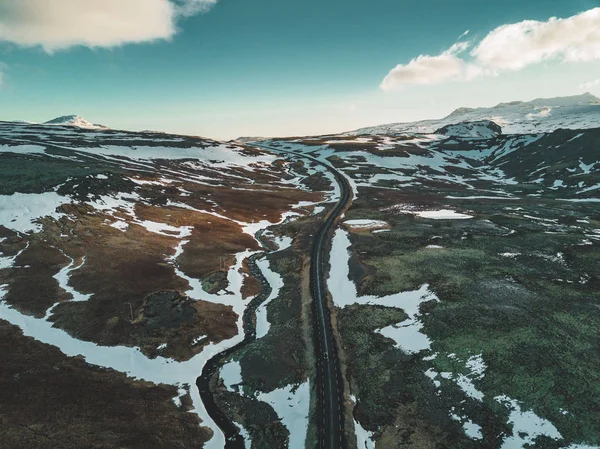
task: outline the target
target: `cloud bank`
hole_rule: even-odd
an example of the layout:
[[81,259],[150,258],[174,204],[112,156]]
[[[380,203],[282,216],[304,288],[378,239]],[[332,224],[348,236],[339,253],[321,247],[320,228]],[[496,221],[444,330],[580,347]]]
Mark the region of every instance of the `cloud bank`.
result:
[[171,38],[177,31],[177,21],[182,18],[191,16],[205,11],[215,4],[217,0],[0,0],[0,40],[27,47],[42,46],[48,53],[78,45],[93,47],[112,47],[130,43],[138,43]]
[[469,42],[456,44],[448,50],[437,56],[421,55],[404,65],[400,64],[390,71],[381,84],[381,88],[386,91],[396,90],[408,85],[423,84],[436,84],[448,81],[469,80],[481,75],[520,70],[530,65],[550,60],[569,62],[586,62],[600,60],[600,8],[595,8],[565,19],[552,18],[544,22],[529,20],[501,26],[492,31],[478,43]]

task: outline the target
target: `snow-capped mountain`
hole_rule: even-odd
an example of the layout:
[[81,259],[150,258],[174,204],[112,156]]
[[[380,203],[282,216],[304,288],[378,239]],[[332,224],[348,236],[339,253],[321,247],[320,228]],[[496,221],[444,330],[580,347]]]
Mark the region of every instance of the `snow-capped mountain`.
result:
[[43,123],[43,125],[66,126],[70,126],[82,128],[87,129],[105,129],[108,127],[101,125],[92,123],[88,121],[80,116],[76,115],[69,115],[65,116],[58,117],[54,119]]
[[559,129],[584,129],[600,127],[600,99],[589,93],[582,95],[544,99],[537,99],[527,102],[518,101],[506,103],[502,103],[490,108],[459,108],[446,117],[438,120],[428,120],[406,123],[398,123],[365,128],[346,133],[348,135],[392,135],[406,133],[421,133],[425,134],[434,133],[441,128],[463,122],[474,122],[489,120],[502,127],[503,132],[507,134],[523,134],[549,132]]

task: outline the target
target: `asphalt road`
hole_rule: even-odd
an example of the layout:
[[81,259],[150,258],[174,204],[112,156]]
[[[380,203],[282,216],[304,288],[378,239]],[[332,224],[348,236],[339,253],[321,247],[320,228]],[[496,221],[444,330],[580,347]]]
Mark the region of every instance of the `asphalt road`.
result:
[[[326,245],[339,218],[352,199],[352,189],[347,179],[334,168],[310,156],[277,148],[264,147],[268,149],[283,152],[314,161],[324,167],[333,174],[340,187],[340,197],[334,208],[328,215],[315,236],[311,253],[310,286],[313,299],[312,308],[314,323],[315,351],[317,366],[315,383],[317,391],[317,417],[318,449],[341,449],[347,447],[344,432],[344,391],[335,338],[331,318],[324,269],[325,253]],[[270,286],[252,259],[253,274],[260,279],[263,288],[261,294],[253,300],[245,311],[243,319],[245,335],[244,341],[216,355],[206,363],[201,374],[196,381],[199,392],[208,414],[225,435],[226,442],[225,449],[244,449],[244,440],[237,427],[216,404],[210,386],[211,380],[226,358],[238,350],[255,340],[255,309],[270,295]]]
[[312,305],[315,327],[315,350],[317,361],[316,383],[318,404],[317,409],[318,449],[339,449],[347,447],[344,431],[344,397],[343,384],[334,331],[332,325],[324,269],[325,253],[326,245],[338,220],[350,202],[353,194],[349,181],[339,171],[315,158],[299,153],[265,146],[266,149],[289,153],[318,163],[332,173],[340,187],[341,194],[339,200],[322,225],[316,235],[314,240],[311,259],[310,282],[313,301]]

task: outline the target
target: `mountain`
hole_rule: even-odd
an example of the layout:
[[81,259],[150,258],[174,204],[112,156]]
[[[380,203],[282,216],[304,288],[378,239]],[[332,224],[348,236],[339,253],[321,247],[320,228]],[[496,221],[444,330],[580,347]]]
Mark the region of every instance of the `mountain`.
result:
[[107,129],[107,127],[102,125],[92,123],[88,121],[80,116],[76,115],[69,115],[65,116],[62,116],[43,123],[43,125],[64,126],[69,126],[87,129]]
[[499,104],[493,107],[485,108],[459,108],[442,119],[390,124],[364,128],[347,133],[347,135],[395,135],[405,133],[417,133],[428,134],[446,126],[463,122],[475,122],[485,120],[492,121],[501,126],[505,134],[526,134],[550,132],[559,129],[586,129],[600,126],[600,99],[589,93],[583,95],[532,100],[528,102],[517,101]]
[[443,127],[435,131],[435,134],[445,135],[451,137],[485,139],[496,137],[502,134],[502,128],[491,120],[483,120],[476,122],[463,122]]

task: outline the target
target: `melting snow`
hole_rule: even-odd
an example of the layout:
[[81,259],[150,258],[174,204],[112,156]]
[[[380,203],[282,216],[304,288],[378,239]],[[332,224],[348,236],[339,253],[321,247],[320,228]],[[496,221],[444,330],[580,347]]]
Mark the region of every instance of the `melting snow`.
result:
[[16,146],[0,145],[0,153],[6,152],[10,153],[23,154],[45,154],[44,148],[40,146],[36,145],[20,145]]
[[267,305],[274,299],[278,297],[280,290],[284,285],[283,279],[279,274],[272,271],[268,259],[264,258],[257,261],[257,265],[268,282],[272,289],[271,293],[267,299],[261,304],[256,313],[256,338],[262,338],[267,334],[270,328],[270,324],[268,320]]
[[241,366],[238,361],[230,361],[221,368],[220,372],[220,376],[223,380],[224,384],[228,391],[237,392],[238,390],[236,386],[240,385],[243,381],[242,377]]
[[0,195],[0,223],[8,228],[21,233],[38,232],[42,230],[42,225],[34,222],[39,219],[47,216],[57,219],[64,215],[56,212],[56,209],[63,204],[70,203],[70,199],[66,197],[61,196],[54,192],[45,192],[47,193],[33,194],[15,193],[12,195]]
[[438,301],[437,297],[430,291],[427,284],[423,285],[419,290],[414,291],[402,292],[384,297],[367,296],[359,297],[355,285],[349,278],[349,251],[350,243],[347,232],[337,229],[333,239],[331,255],[331,267],[328,282],[328,289],[332,293],[334,304],[342,308],[352,304],[364,304],[398,308],[403,309],[409,318],[401,323],[381,329],[376,331],[383,335],[394,340],[397,347],[408,353],[416,353],[428,348],[430,344],[429,338],[421,332],[423,325],[418,318],[420,317],[419,307],[421,303],[433,300]]
[[357,443],[357,449],[375,449],[375,443],[372,438],[373,438],[373,433],[366,430],[362,427],[358,421],[354,420],[355,431]]
[[310,390],[308,381],[296,387],[291,385],[266,393],[262,393],[258,395],[258,399],[271,405],[279,417],[290,433],[289,442],[289,449],[305,449],[305,444],[307,433],[310,402]]
[[483,437],[481,430],[481,426],[478,425],[474,423],[470,420],[469,420],[464,423],[463,424],[463,428],[465,432],[466,435],[470,438],[476,440],[481,440]]
[[72,272],[79,270],[80,268],[84,266],[86,258],[84,257],[79,265],[75,267],[75,260],[63,253],[67,257],[70,259],[70,263],[65,267],[58,272],[54,277],[58,282],[60,287],[72,296],[72,301],[79,302],[87,301],[93,296],[90,294],[84,294],[77,292],[74,288],[69,285],[70,276]]
[[506,406],[510,411],[508,423],[512,425],[512,435],[505,439],[500,449],[520,449],[524,447],[528,444],[533,444],[535,439],[539,436],[546,436],[555,440],[563,439],[561,435],[551,422],[538,416],[532,411],[522,411],[519,402],[504,395],[493,398],[498,402]]
[[357,219],[353,220],[348,220],[343,223],[346,225],[355,228],[373,228],[386,227],[390,225],[387,222],[379,220]]
[[425,211],[418,211],[413,213],[420,217],[438,220],[447,219],[469,219],[474,217],[469,215],[456,212],[452,210],[442,209],[443,210]]

